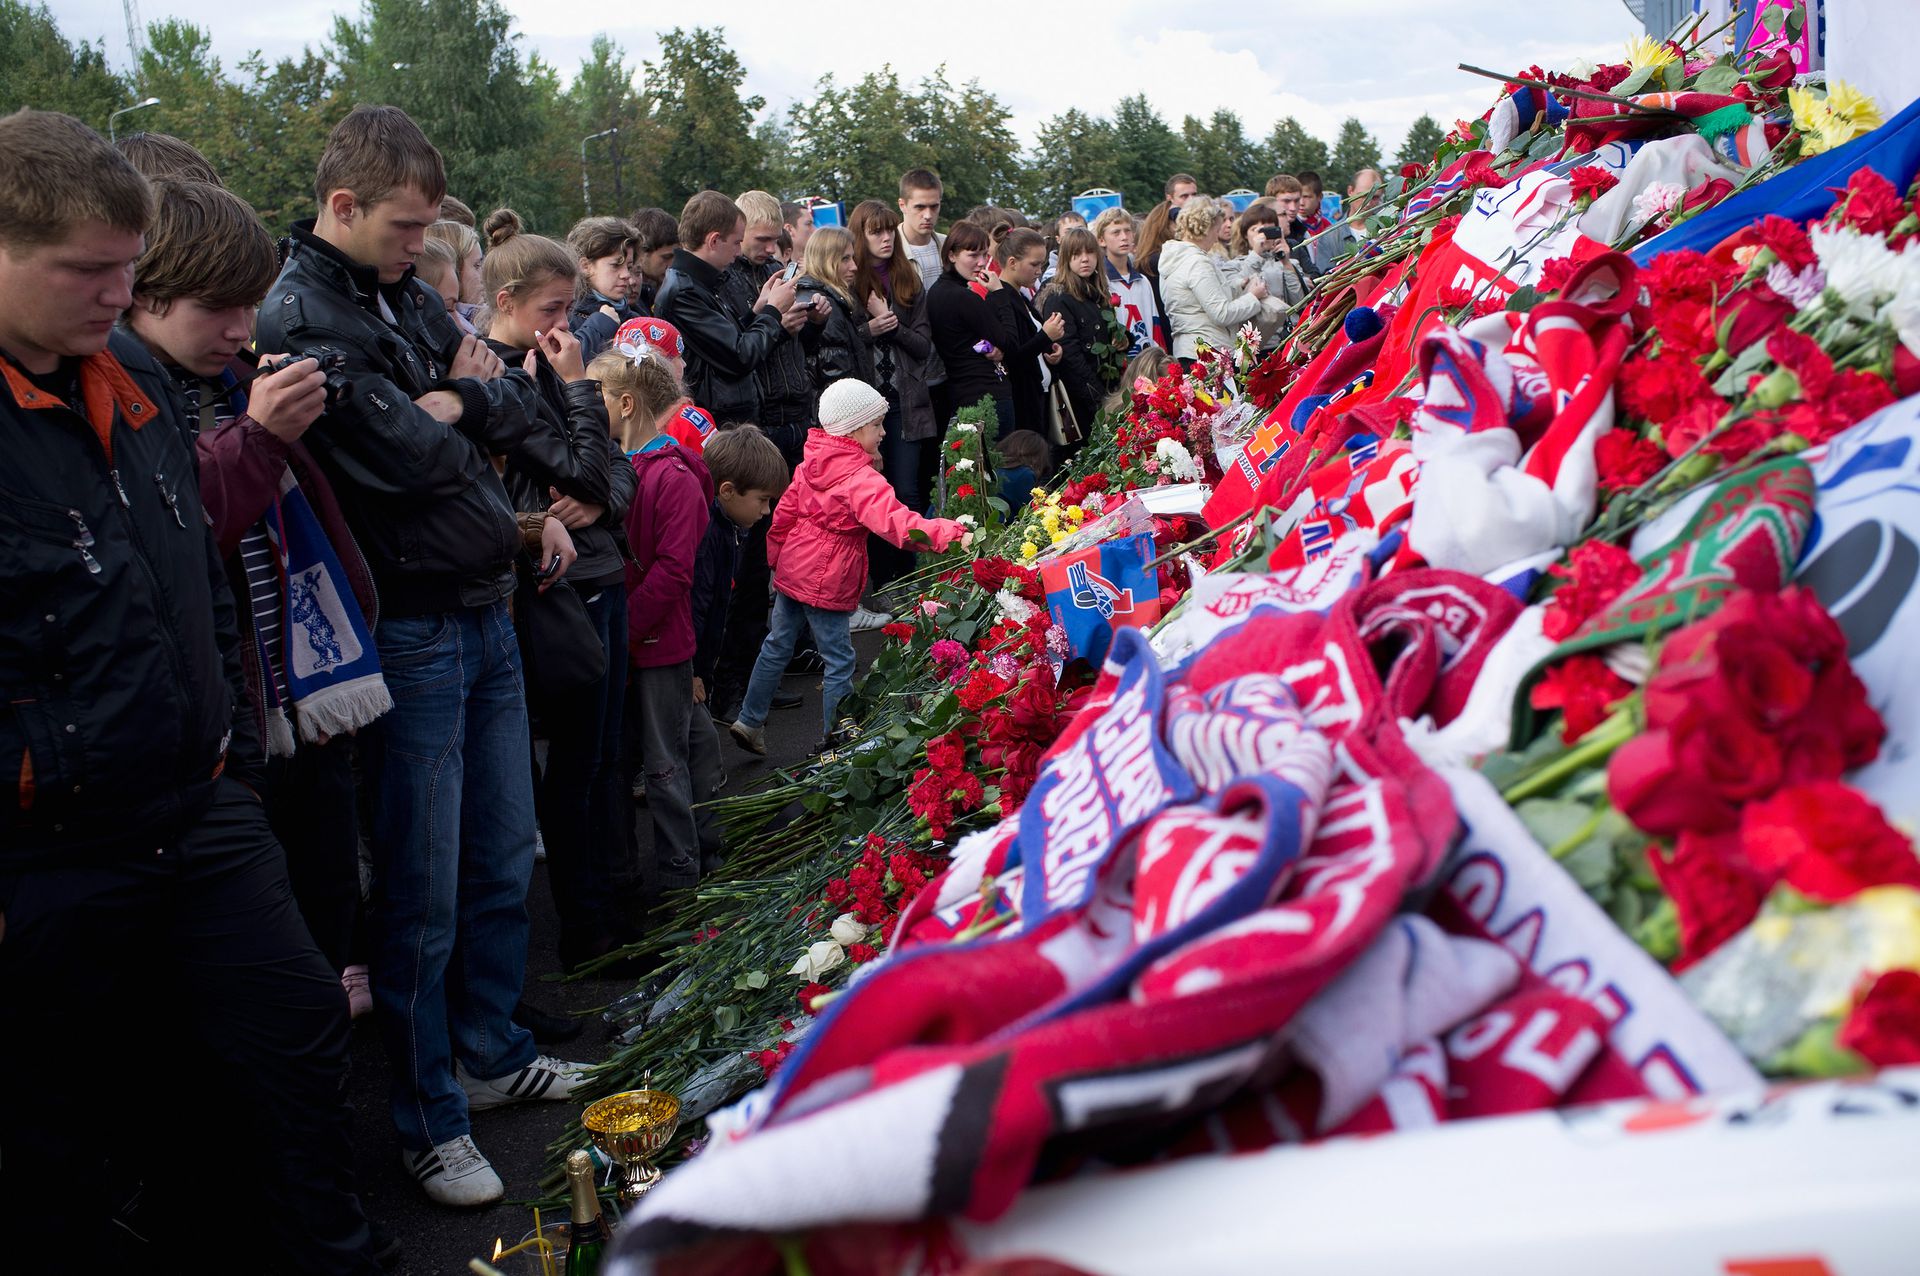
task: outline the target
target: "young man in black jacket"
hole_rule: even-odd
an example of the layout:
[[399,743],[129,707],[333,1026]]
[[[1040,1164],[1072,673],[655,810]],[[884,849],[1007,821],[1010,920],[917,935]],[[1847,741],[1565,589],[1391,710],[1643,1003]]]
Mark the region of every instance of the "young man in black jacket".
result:
[[[151,208],[147,181],[90,129],[65,115],[23,110],[0,120],[0,420],[8,442],[0,489],[0,759],[16,792],[0,821],[0,1067],[0,1224],[13,1268],[119,1271],[104,1162],[141,1161],[148,1193],[168,1196],[162,1227],[182,1216],[188,1185],[163,1135],[183,1103],[201,1128],[240,1149],[231,1167],[267,1195],[272,1265],[313,1272],[376,1273],[367,1222],[352,1193],[351,1113],[346,1103],[346,997],[294,906],[284,860],[259,799],[264,756],[245,698],[235,606],[197,487],[193,439],[166,374],[116,320],[126,307]],[[196,1049],[220,1061],[185,1095],[158,1077]],[[170,1155],[156,1161],[142,1145],[154,1138]],[[163,1006],[156,1032],[142,1017]]]
[[724,276],[742,254],[746,221],[735,204],[717,191],[701,191],[688,200],[680,219],[678,247],[657,298],[654,313],[679,328],[685,349],[686,392],[720,425],[759,420],[761,405],[758,372],[777,345],[789,339],[807,319],[807,310],[794,307],[794,284],[771,278],[759,288],[751,309],[743,315],[728,299]]
[[[372,637],[395,706],[366,732],[376,885],[371,963],[375,1009],[395,1071],[390,1105],[407,1169],[436,1203],[465,1207],[500,1199],[504,1185],[470,1138],[469,1111],[527,1099],[564,1099],[579,1076],[576,1067],[538,1054],[530,1033],[511,1019],[522,986],[528,938],[526,899],[536,841],[527,722],[510,601],[521,531],[492,459],[520,445],[534,427],[540,391],[524,370],[509,368],[478,339],[463,335],[411,268],[446,188],[441,156],[404,112],[392,107],[357,107],[332,131],[315,175],[319,217],[294,226],[294,248],[259,313],[256,341],[262,352],[337,357],[339,393],[305,438],[332,483],[376,581],[382,611]],[[563,574],[575,554],[560,519],[544,520],[539,566]]]

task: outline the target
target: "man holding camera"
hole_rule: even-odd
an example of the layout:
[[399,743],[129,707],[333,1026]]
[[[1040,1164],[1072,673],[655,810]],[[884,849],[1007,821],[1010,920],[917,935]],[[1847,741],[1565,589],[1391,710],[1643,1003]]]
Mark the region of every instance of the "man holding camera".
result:
[[[358,107],[333,129],[315,175],[319,217],[294,226],[294,248],[259,314],[256,342],[263,353],[343,357],[343,392],[305,436],[336,492],[377,584],[381,613],[372,635],[394,707],[366,732],[376,876],[372,943],[374,1004],[394,1070],[391,1110],[406,1167],[436,1203],[466,1207],[500,1199],[504,1185],[470,1138],[469,1111],[522,1100],[566,1098],[579,1076],[576,1067],[538,1054],[530,1033],[511,1019],[522,988],[528,939],[526,899],[536,843],[526,715],[510,604],[522,534],[494,462],[533,430],[539,393],[532,378],[462,332],[411,270],[446,189],[442,157],[405,113],[393,107]],[[540,562],[571,563],[572,544],[560,520],[548,518],[541,529]]]
[[[13,794],[0,810],[0,1214],[10,1270],[123,1271],[154,1263],[121,1253],[133,1231],[111,1225],[131,1161],[152,1204],[138,1215],[178,1244],[194,1213],[164,1136],[181,1120],[246,1131],[244,1170],[269,1202],[260,1265],[319,1273],[377,1273],[368,1225],[352,1189],[351,1113],[346,1101],[347,1008],[340,984],[312,941],[289,892],[286,864],[261,807],[262,743],[244,704],[243,653],[230,592],[195,480],[194,445],[171,384],[137,337],[119,328],[153,214],[148,182],[88,127],[67,116],[25,109],[0,119],[0,417],[9,442],[0,483],[0,705],[0,750]],[[287,375],[288,406],[312,392],[310,364]],[[207,1053],[219,1063],[181,1078],[179,1063]]]

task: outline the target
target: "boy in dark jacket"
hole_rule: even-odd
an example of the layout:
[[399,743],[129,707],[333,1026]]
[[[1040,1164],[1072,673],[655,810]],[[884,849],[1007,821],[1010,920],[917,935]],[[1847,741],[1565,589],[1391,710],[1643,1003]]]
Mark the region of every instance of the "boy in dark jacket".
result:
[[[347,1000],[293,905],[285,863],[258,798],[263,772],[259,733],[248,712],[233,597],[199,496],[191,436],[168,378],[133,335],[116,330],[150,218],[149,184],[105,141],[70,116],[23,109],[0,120],[0,423],[9,441],[0,471],[0,630],[0,759],[15,797],[0,806],[0,1128],[0,1216],[10,1269],[117,1270],[134,1264],[117,1257],[103,1162],[141,1159],[110,1105],[50,1101],[49,1090],[94,1097],[127,1086],[125,1015],[158,1005],[168,1017],[141,1072],[150,1079],[195,1049],[229,1064],[183,1088],[154,1080],[155,1119],[185,1108],[204,1128],[241,1130],[255,1150],[243,1172],[267,1199],[264,1266],[317,1273],[376,1273],[367,1222],[353,1191],[352,1113],[346,1101]],[[148,1195],[184,1192],[165,1157],[149,1163]]]
[[[692,759],[695,802],[709,801],[718,790],[720,777],[717,734],[713,722],[710,697],[729,622],[729,611],[747,532],[766,518],[789,480],[789,469],[779,447],[759,428],[744,424],[716,432],[707,443],[703,458],[715,487],[707,530],[699,546],[692,592],[692,613],[696,642],[693,664]],[[720,848],[718,831],[709,818],[700,820],[703,873],[718,867]]]

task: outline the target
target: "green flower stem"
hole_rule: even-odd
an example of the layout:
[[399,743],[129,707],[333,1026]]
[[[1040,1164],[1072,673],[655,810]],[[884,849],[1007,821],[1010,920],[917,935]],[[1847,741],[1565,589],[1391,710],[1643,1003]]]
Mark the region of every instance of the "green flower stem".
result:
[[1607,804],[1601,803],[1593,812],[1585,823],[1571,835],[1548,850],[1550,857],[1557,861],[1562,860],[1583,844],[1598,831],[1609,808]]
[[1636,734],[1637,724],[1631,709],[1623,709],[1616,712],[1570,749],[1524,775],[1502,793],[1502,798],[1509,806],[1553,790],[1580,771],[1609,757],[1618,747]]
[[805,1258],[803,1241],[796,1237],[784,1236],[776,1239],[775,1243],[782,1260],[786,1276],[812,1276],[811,1269]]

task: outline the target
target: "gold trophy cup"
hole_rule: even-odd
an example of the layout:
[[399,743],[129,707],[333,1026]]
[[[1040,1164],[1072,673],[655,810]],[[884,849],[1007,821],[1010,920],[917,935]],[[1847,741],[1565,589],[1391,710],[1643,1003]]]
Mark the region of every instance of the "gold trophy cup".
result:
[[[581,1119],[595,1146],[619,1168],[621,1184],[616,1196],[623,1216],[662,1176],[662,1172],[651,1160],[670,1144],[679,1123],[680,1101],[676,1095],[663,1091],[645,1088],[604,1097],[587,1107]],[[643,1087],[650,1087],[650,1072],[643,1076]]]

